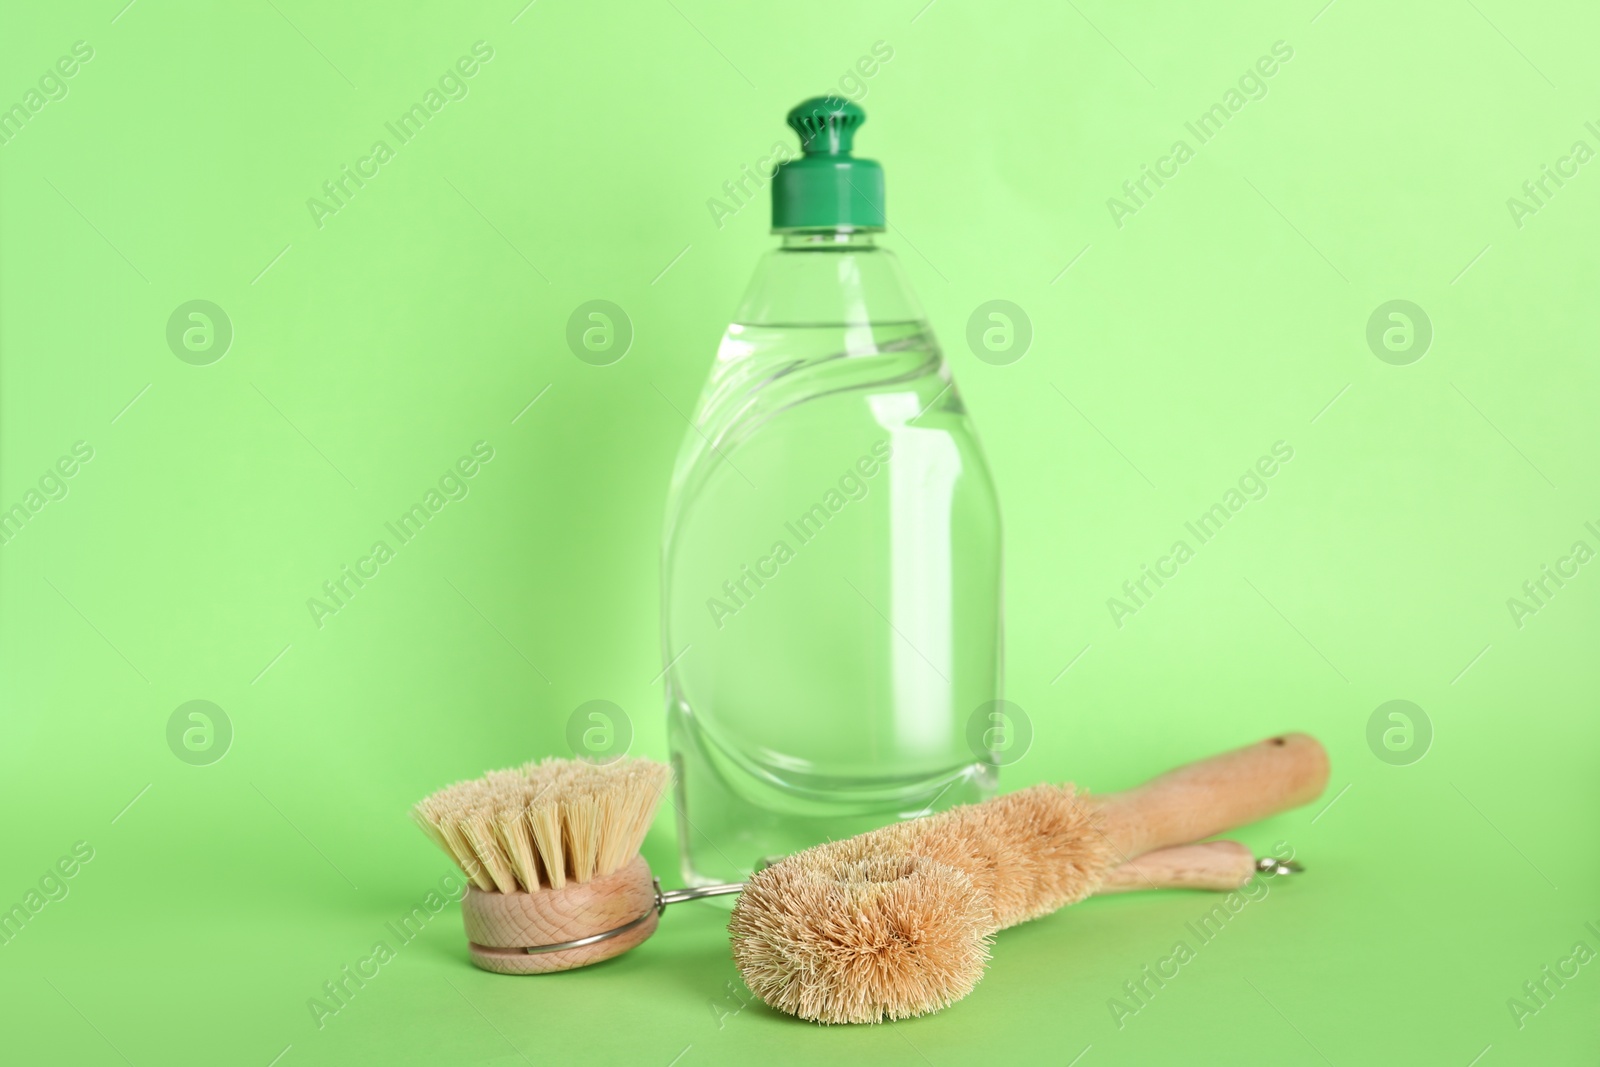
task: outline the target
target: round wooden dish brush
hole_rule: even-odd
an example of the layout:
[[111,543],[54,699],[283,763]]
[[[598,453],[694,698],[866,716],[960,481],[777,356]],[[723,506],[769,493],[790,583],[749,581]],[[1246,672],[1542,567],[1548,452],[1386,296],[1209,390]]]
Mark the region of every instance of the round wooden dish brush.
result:
[[571,969],[614,956],[645,940],[655,929],[659,907],[650,869],[638,851],[671,777],[667,766],[647,759],[625,758],[603,764],[553,758],[448,786],[419,802],[412,810],[414,821],[454,860],[471,882],[461,904],[472,963],[498,973],[523,974]]
[[983,974],[993,933],[1082,899],[1098,889],[1116,865],[1182,842],[1193,841],[1307,803],[1324,791],[1329,768],[1323,747],[1310,736],[1290,733],[1176,769],[1138,788],[1096,798],[1067,785],[1040,785],[995,799],[808,849],[754,875],[737,902],[729,925],[735,960],[750,990],[775,1009],[823,1023],[877,1022],[934,1012],[967,995]]

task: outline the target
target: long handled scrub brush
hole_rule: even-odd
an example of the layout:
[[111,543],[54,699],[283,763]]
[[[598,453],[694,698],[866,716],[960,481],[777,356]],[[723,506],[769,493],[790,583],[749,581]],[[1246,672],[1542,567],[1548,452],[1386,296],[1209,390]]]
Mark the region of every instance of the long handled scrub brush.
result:
[[770,1006],[819,1022],[874,1022],[934,1012],[967,995],[981,977],[993,933],[1073,903],[1100,889],[1115,866],[1307,803],[1322,793],[1329,773],[1323,746],[1307,735],[1280,736],[1176,769],[1130,791],[1094,797],[1067,786],[1040,785],[993,800],[814,847],[755,874],[736,904],[730,925],[735,960],[749,988]]
[[[417,804],[412,813],[423,830],[461,867],[471,881],[462,909],[473,964],[492,971],[518,975],[571,969],[616,956],[649,937],[667,903],[742,891],[740,884],[663,892],[637,851],[670,778],[667,767],[644,759],[626,759],[603,765],[553,759],[491,774],[443,789]],[[1237,889],[1258,872],[1286,873],[1294,867],[1271,859],[1257,861],[1237,842],[1214,841],[1159,849],[1104,869],[1084,895],[1150,888]],[[751,882],[773,903],[772,923],[780,924],[792,884],[770,872],[810,870],[817,885],[837,879],[842,894],[861,880],[858,870],[829,850],[872,839],[888,861],[940,877],[967,907],[972,921],[958,929],[979,948],[976,966],[982,970],[984,933],[999,911],[969,908],[978,893],[996,894],[996,877],[977,877],[918,854],[906,860],[906,843],[868,836],[800,852]],[[750,983],[774,981],[774,952],[782,952],[781,937],[758,924],[735,936],[736,956],[750,956]],[[1017,801],[1003,798],[902,825],[936,827],[956,813],[994,811],[1003,823]],[[881,884],[893,892],[873,898],[881,914],[908,885],[923,884],[909,875]],[[1038,870],[1012,872],[997,862],[992,870],[1009,881],[1015,872],[1029,886],[1038,881]],[[738,912],[748,924],[760,910],[742,903]],[[796,928],[802,952],[817,948]],[[845,939],[840,950],[853,952],[862,945]],[[829,916],[818,915],[812,932],[821,931]],[[782,995],[768,1001],[787,1011]],[[930,849],[942,836],[929,832]]]

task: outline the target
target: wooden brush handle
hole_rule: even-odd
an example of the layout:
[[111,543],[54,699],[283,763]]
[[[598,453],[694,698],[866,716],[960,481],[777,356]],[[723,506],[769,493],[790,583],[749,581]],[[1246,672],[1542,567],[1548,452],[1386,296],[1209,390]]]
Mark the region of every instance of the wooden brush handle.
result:
[[1219,840],[1156,850],[1113,868],[1095,890],[1095,896],[1151,889],[1179,888],[1225,892],[1242,888],[1257,872],[1255,856],[1249,848],[1237,841]]
[[1321,744],[1307,734],[1283,734],[1172,770],[1135,789],[1093,798],[1102,818],[1101,829],[1119,857],[1130,860],[1156,849],[1196,841],[1310,802],[1323,792],[1329,776],[1328,758]]

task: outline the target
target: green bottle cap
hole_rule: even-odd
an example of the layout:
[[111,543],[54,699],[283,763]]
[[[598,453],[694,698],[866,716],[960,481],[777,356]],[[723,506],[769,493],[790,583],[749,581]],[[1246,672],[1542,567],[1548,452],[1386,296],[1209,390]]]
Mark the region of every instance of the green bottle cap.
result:
[[772,180],[772,227],[778,232],[824,229],[884,230],[885,224],[883,170],[877,162],[850,155],[854,134],[867,118],[858,105],[833,96],[808,99],[789,112],[786,123],[799,134],[804,156],[778,166]]

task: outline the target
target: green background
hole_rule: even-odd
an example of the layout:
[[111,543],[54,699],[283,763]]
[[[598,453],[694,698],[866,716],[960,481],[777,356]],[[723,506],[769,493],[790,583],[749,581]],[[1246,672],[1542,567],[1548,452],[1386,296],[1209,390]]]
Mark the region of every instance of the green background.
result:
[[[19,903],[79,840],[94,855],[0,952],[6,1060],[31,1063],[886,1062],[1595,1063],[1600,1041],[1600,963],[1590,962],[1520,1027],[1506,1002],[1582,942],[1600,951],[1596,691],[1600,566],[1587,564],[1519,626],[1506,602],[1599,526],[1595,302],[1600,163],[1589,162],[1518,225],[1506,201],[1600,126],[1592,9],[1488,0],[1215,5],[826,3],[761,11],[718,0],[372,5],[337,10],[296,0],[209,4],[8,4],[0,18],[0,107],[18,103],[80,39],[94,54],[0,151],[0,508],[18,505],[78,440],[94,454],[0,551],[6,824],[0,907]],[[1316,732],[1333,755],[1328,797],[1240,835],[1260,851],[1286,841],[1311,870],[1248,907],[1119,1029],[1108,1003],[1214,902],[1183,892],[1092,902],[999,936],[989,974],[965,1003],[895,1027],[820,1029],[746,1006],[714,906],[678,907],[643,948],[591,971],[520,981],[471,970],[453,905],[318,1030],[306,1003],[423,897],[449,867],[405,817],[412,800],[489,767],[562,752],[573,708],[603,698],[627,710],[636,753],[665,756],[656,601],[659,522],[672,459],[719,335],[768,233],[764,192],[718,226],[706,202],[789,135],[781,116],[804,95],[849,91],[870,115],[857,147],[887,166],[891,232],[984,438],[1008,524],[1007,696],[1027,711],[1035,737],[1002,785],[1070,778],[1100,790],[1287,728]],[[305,603],[480,440],[495,450],[469,487],[320,629]],[[1280,439],[1295,458],[1133,616],[1115,622],[1106,603]],[[320,229],[306,204],[480,40],[494,57]],[[565,344],[567,316],[593,298],[624,307],[635,336],[620,363],[582,363]],[[991,299],[1014,301],[1032,322],[1032,347],[1009,366],[981,361],[965,342],[968,316]],[[225,759],[193,767],[168,749],[168,718],[196,698],[222,707],[234,731]],[[168,317],[196,298],[221,306],[235,334],[223,359],[192,366],[167,345]],[[1434,336],[1423,359],[1393,366],[1367,346],[1368,317],[1394,298],[1422,307]],[[1185,130],[1280,40],[1294,53],[1207,144]],[[1106,202],[1181,139],[1195,154],[1119,228]],[[1368,718],[1393,699],[1414,701],[1431,725],[1400,752],[1368,745]],[[670,883],[676,845],[664,813],[645,852]],[[869,78],[840,82],[880,40],[894,52]]]

